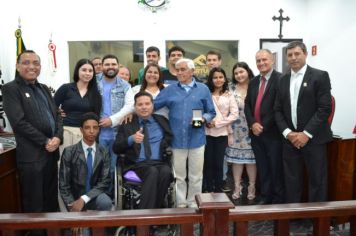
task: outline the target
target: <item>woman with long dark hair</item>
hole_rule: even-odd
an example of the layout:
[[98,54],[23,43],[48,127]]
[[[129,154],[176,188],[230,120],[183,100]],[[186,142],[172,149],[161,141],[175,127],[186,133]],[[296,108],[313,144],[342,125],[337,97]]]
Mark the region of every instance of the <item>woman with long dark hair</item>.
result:
[[223,167],[225,150],[228,143],[228,135],[232,132],[230,124],[238,118],[238,109],[237,104],[233,95],[228,89],[228,82],[225,71],[221,68],[213,68],[210,72],[207,80],[207,84],[211,92],[216,114],[215,118],[210,122],[206,124],[205,132],[206,134],[206,143],[204,157],[203,180],[203,191],[208,192],[222,192],[223,182]]
[[[136,86],[132,88],[134,94],[135,94],[141,91],[145,91],[151,94],[154,100],[163,88],[164,89],[165,87],[163,83],[162,75],[160,70],[160,66],[158,64],[154,63],[150,63],[145,67],[144,71],[142,83],[141,85],[136,85]],[[168,109],[164,107],[154,113],[158,114],[165,116],[167,119],[168,117]]]
[[89,59],[80,59],[76,64],[73,76],[73,82],[62,85],[57,91],[54,96],[56,104],[62,110],[63,124],[64,128],[63,143],[60,148],[61,153],[65,147],[72,145],[80,141],[82,137],[80,130],[80,122],[82,114],[89,112],[93,112],[100,116],[101,107],[102,105],[101,96],[98,90],[97,85],[94,66]]
[[235,98],[238,105],[239,117],[232,125],[232,140],[226,150],[225,158],[228,162],[232,163],[232,167],[235,185],[235,189],[232,198],[239,201],[241,200],[241,196],[243,185],[241,185],[241,180],[243,169],[246,166],[247,173],[249,181],[247,199],[252,202],[255,198],[256,167],[256,163],[253,151],[251,145],[251,140],[249,136],[249,131],[244,111],[244,102],[247,92],[249,81],[255,76],[246,62],[238,62],[233,66],[232,73],[232,83],[229,84],[229,89]]

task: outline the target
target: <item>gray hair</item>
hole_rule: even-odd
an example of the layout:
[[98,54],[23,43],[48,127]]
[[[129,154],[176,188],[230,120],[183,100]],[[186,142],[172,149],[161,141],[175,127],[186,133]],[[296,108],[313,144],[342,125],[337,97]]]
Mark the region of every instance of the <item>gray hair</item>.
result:
[[193,60],[186,58],[182,58],[178,60],[175,64],[176,67],[177,65],[182,63],[186,63],[188,68],[191,69],[195,69],[195,66]]
[[263,49],[265,48],[258,50],[256,53],[256,55],[261,52],[265,52],[272,56],[273,55],[271,51],[268,49]]

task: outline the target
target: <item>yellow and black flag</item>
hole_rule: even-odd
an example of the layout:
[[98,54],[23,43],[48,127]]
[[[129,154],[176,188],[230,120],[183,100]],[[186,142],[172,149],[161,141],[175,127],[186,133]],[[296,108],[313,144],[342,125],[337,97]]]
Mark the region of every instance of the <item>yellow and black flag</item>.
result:
[[25,45],[22,38],[22,32],[20,26],[15,32],[16,39],[16,43],[17,47],[16,56],[17,56],[26,49]]
[[[21,24],[21,20],[19,17],[19,23],[18,28],[15,32],[16,42],[17,51],[16,49],[16,64],[19,54],[21,54],[25,49],[26,51],[26,48],[22,38]],[[18,76],[18,72],[16,68],[15,72],[15,76]]]

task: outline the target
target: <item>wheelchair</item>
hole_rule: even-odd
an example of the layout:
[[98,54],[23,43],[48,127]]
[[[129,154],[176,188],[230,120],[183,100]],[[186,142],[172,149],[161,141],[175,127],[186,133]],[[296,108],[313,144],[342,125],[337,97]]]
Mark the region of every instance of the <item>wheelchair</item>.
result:
[[[133,170],[124,171],[125,160],[125,156],[123,154],[119,154],[118,163],[117,167],[115,171],[115,188],[114,197],[115,205],[117,210],[125,210],[138,209],[140,201],[141,193],[142,180],[138,176]],[[175,176],[172,168],[172,180],[167,190],[167,193],[164,200],[163,205],[164,208],[176,208],[176,191]],[[134,227],[123,227],[118,228],[115,235],[118,236],[128,236],[135,235],[135,231]],[[176,227],[169,226],[168,229],[168,235],[176,235]],[[163,158],[170,158],[172,154],[171,150],[167,149],[163,154]]]

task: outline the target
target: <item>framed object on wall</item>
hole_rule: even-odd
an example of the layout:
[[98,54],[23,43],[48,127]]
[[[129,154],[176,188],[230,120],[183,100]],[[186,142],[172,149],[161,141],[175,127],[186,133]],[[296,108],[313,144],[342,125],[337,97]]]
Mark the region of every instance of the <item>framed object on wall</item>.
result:
[[112,54],[117,56],[120,64],[130,69],[132,79],[137,78],[137,73],[139,69],[143,67],[143,41],[138,41],[132,40],[134,41],[68,41],[69,54],[69,58],[70,78],[72,79],[73,72],[75,65],[78,60],[82,58],[86,58],[91,59],[95,57],[102,57],[107,54]]
[[287,62],[285,48],[287,44],[293,41],[299,41],[303,42],[303,39],[260,39],[260,49],[269,49],[272,53],[275,61],[274,68],[276,70],[280,72],[285,73],[287,72],[289,68]]
[[170,48],[174,46],[178,46],[182,47],[185,51],[185,57],[193,60],[195,64],[195,75],[198,77],[203,77],[207,76],[208,72],[208,68],[206,64],[206,53],[212,50],[220,53],[222,58],[222,63],[221,67],[224,69],[227,74],[227,78],[231,76],[231,70],[233,66],[238,60],[238,56],[239,52],[238,48],[239,44],[239,40],[166,40],[166,51],[167,53],[166,58],[168,62],[168,52]]

